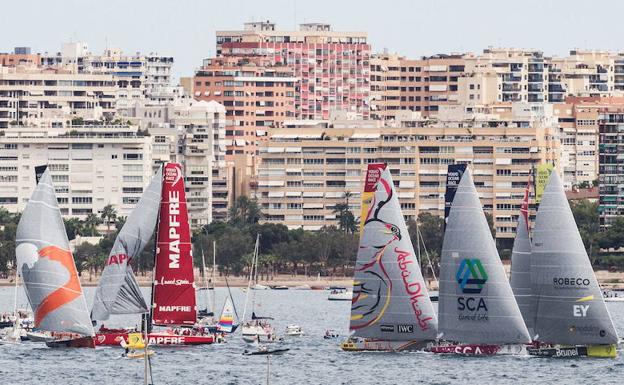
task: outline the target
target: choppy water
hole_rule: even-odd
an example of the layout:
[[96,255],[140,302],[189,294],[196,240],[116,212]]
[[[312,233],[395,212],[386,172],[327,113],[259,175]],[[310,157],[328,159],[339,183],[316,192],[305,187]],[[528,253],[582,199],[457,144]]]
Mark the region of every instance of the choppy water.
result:
[[[284,343],[292,350],[282,356],[274,356],[271,360],[271,384],[474,384],[620,384],[624,383],[624,353],[614,360],[584,358],[561,360],[497,356],[485,358],[444,356],[413,352],[397,353],[347,353],[340,350],[337,341],[326,341],[322,337],[326,329],[334,328],[345,336],[348,326],[349,302],[327,302],[327,293],[320,291],[259,291],[255,293],[261,305],[255,309],[258,315],[270,315],[275,317],[274,326],[282,333],[288,323],[297,323],[305,329],[306,336]],[[143,360],[120,359],[121,350],[114,348],[52,350],[40,344],[25,343],[18,346],[0,346],[0,384],[99,384],[142,384]],[[262,356],[245,356],[241,354],[246,345],[236,333],[226,344],[196,347],[158,348],[153,361],[154,384],[266,384],[267,358]],[[620,336],[624,335],[624,303],[609,303],[609,308]],[[10,311],[13,306],[13,288],[3,287],[0,291],[0,311]],[[133,326],[139,322],[138,317],[117,317],[109,326]],[[240,289],[232,289],[238,307],[242,308],[244,295]],[[226,289],[217,289],[217,301],[219,308],[226,293]],[[90,303],[95,289],[86,288],[87,299]],[[20,302],[25,302],[22,292]]]

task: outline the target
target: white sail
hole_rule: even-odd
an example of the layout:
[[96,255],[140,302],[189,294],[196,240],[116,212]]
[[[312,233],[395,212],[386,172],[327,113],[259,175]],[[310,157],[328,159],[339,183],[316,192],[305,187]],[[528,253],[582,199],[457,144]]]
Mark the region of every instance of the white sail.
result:
[[410,238],[400,207],[389,170],[379,168],[384,165],[369,165],[366,181],[365,193],[370,193],[371,202],[367,210],[363,210],[363,228],[361,233],[354,278],[354,291],[352,303],[350,328],[354,336],[392,341],[433,340],[437,334],[437,319]]
[[531,243],[529,235],[528,207],[529,189],[527,185],[519,217],[517,224],[516,235],[514,242],[511,259],[512,262],[510,283],[520,310],[528,330],[533,337],[533,325],[535,317],[535,313],[532,301],[531,272]]
[[494,344],[517,343],[527,343],[531,340],[519,310],[498,253],[473,183],[470,171],[466,170],[461,179],[452,204],[445,233],[441,259],[439,302],[439,329],[445,340],[469,343]]
[[557,173],[553,171],[545,188],[537,214],[533,237],[531,260],[531,278],[534,306],[536,310],[535,331],[539,341],[556,344],[614,344],[618,342],[618,337],[578,230],[559,177]]
[[148,308],[135,277],[130,263],[133,259],[137,258],[152,237],[157,219],[161,196],[162,182],[162,169],[159,169],[119,233],[111,250],[97,287],[91,317],[95,320],[107,320],[111,314],[131,314],[148,313]]
[[16,239],[16,258],[27,296],[35,315],[35,327],[47,331],[70,332],[90,336],[94,334],[74,260],[69,248],[69,244],[62,217],[58,206],[50,174],[47,169],[42,176],[23,212],[17,228]]

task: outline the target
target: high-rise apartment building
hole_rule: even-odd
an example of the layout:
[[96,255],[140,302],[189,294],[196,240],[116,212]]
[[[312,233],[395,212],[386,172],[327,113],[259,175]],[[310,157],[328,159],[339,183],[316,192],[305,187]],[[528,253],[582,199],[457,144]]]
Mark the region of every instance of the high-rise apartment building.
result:
[[591,186],[595,184],[599,175],[599,142],[600,116],[603,110],[611,110],[624,107],[624,97],[567,97],[564,103],[554,104],[555,113],[559,121],[561,146],[561,166],[564,178],[564,188],[571,189],[575,186]]
[[112,75],[116,86],[118,108],[126,108],[134,101],[149,98],[153,92],[157,92],[160,88],[170,86],[171,80],[171,68],[174,58],[155,54],[144,55],[140,53],[134,55],[125,55],[119,48],[107,48],[102,55],[95,55],[90,52],[86,43],[63,43],[62,50],[54,55],[43,55],[41,61],[43,65],[71,69],[79,73],[102,74]]
[[205,60],[203,67],[196,72],[193,82],[193,95],[195,99],[217,101],[225,106],[227,119],[226,133],[227,145],[226,155],[245,154],[255,157],[259,140],[266,135],[266,129],[270,127],[281,127],[285,120],[292,120],[295,115],[295,90],[298,79],[293,76],[294,70],[282,64],[276,65],[266,58],[217,57]]
[[400,111],[411,111],[418,112],[425,117],[434,117],[442,106],[458,104],[458,84],[459,78],[465,71],[465,59],[463,55],[437,55],[414,60],[390,54],[373,55],[371,59],[371,118],[380,120],[397,119],[397,115],[405,113]]
[[15,127],[4,130],[0,148],[0,204],[11,212],[17,213],[23,210],[36,185],[34,167],[48,164],[55,187],[61,212],[65,216],[71,216],[84,219],[88,214],[101,214],[103,207],[109,204],[114,205],[120,216],[128,216],[141,196],[144,188],[150,182],[153,171],[151,157],[151,138],[137,133],[136,127],[124,126],[102,126],[74,127],[57,128]]
[[337,225],[334,206],[346,200],[344,193],[350,191],[349,205],[355,216],[359,215],[360,194],[367,163],[386,162],[393,176],[404,216],[413,218],[423,211],[442,216],[444,211],[444,196],[447,168],[449,164],[465,163],[472,167],[475,183],[486,212],[492,214],[498,238],[512,241],[523,194],[533,167],[544,162],[559,164],[559,144],[557,132],[557,121],[549,105],[514,104],[484,108],[467,112],[462,108],[443,107],[437,119],[418,119],[394,122],[391,126],[372,121],[294,122],[281,129],[271,129],[268,142],[261,149],[262,162],[259,170],[257,195],[267,222],[282,223],[290,227],[316,230],[326,225]]
[[569,96],[593,97],[621,95],[624,90],[624,56],[612,52],[572,50],[567,57],[549,57],[538,51],[515,49],[502,49],[488,48],[480,55],[466,55],[465,73],[460,80],[459,88],[460,92],[459,100],[460,104],[486,104],[504,102],[541,102],[562,103]]
[[106,74],[76,73],[67,69],[27,66],[5,67],[0,66],[0,129],[5,129],[11,125],[43,127],[51,126],[56,127],[67,126],[73,118],[81,118],[85,120],[100,120],[106,117],[112,118],[115,113],[116,100],[116,86],[112,76]]
[[368,118],[370,112],[368,103],[370,87],[369,80],[370,62],[370,46],[367,41],[367,34],[363,32],[341,32],[333,31],[329,24],[315,23],[301,24],[299,31],[284,31],[276,30],[276,25],[268,21],[245,23],[243,31],[217,31],[217,56],[236,56],[244,58],[259,56],[268,58],[274,63],[278,63],[291,67],[294,71],[294,77],[301,79],[295,97],[295,116],[300,119],[329,119],[330,111],[341,110],[357,113],[361,118]]
[[225,157],[225,135],[226,111],[224,106],[214,101],[196,101],[190,98],[181,97],[173,102],[166,104],[146,104],[146,102],[137,102],[130,108],[125,111],[124,119],[130,120],[139,127],[148,131],[152,138],[152,153],[154,168],[163,162],[171,161],[181,163],[184,168],[186,179],[187,198],[192,227],[197,227],[209,223],[214,219],[224,220],[227,215],[227,208],[232,198],[230,193],[232,181],[228,178],[228,173]]
[[624,109],[621,105],[617,107],[607,107],[600,109],[598,118],[599,136],[599,207],[600,221],[601,225],[606,226],[610,225],[619,216],[624,215],[624,157],[621,155],[624,154]]

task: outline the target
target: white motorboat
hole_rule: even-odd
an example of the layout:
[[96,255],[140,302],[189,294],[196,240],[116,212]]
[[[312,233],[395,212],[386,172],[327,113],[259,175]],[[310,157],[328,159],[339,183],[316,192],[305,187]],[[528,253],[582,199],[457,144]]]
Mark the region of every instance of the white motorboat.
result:
[[275,330],[272,326],[267,323],[254,320],[242,326],[242,336],[244,341],[248,343],[268,343],[276,341],[276,335]]
[[330,329],[328,330],[326,330],[326,331],[323,338],[326,339],[334,339],[339,337],[340,335],[336,330]]
[[608,291],[603,291],[603,297],[605,302],[624,302],[624,291],[620,290],[606,290]]
[[250,288],[253,290],[269,290],[270,288],[269,286],[258,284],[255,285]]
[[345,288],[332,288],[328,296],[328,300],[339,301],[351,301],[353,296],[353,291]]
[[291,337],[295,337],[302,336],[305,334],[302,329],[300,325],[291,324],[286,327],[285,335]]

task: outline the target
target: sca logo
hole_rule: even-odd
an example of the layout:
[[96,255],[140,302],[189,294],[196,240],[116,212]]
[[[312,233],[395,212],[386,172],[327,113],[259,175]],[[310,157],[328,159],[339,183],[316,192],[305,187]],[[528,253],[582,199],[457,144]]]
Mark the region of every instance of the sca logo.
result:
[[456,273],[456,279],[463,294],[480,294],[488,278],[487,274],[480,260],[475,258],[476,259],[464,259],[462,260]]
[[[487,274],[480,260],[475,258],[471,259],[465,259],[462,260],[456,273],[456,279],[463,294],[480,294],[488,278]],[[488,321],[488,310],[486,302],[484,298],[477,298],[470,296],[459,296],[457,299],[457,309],[462,312],[467,310],[471,312],[467,314],[459,314],[459,320]]]

